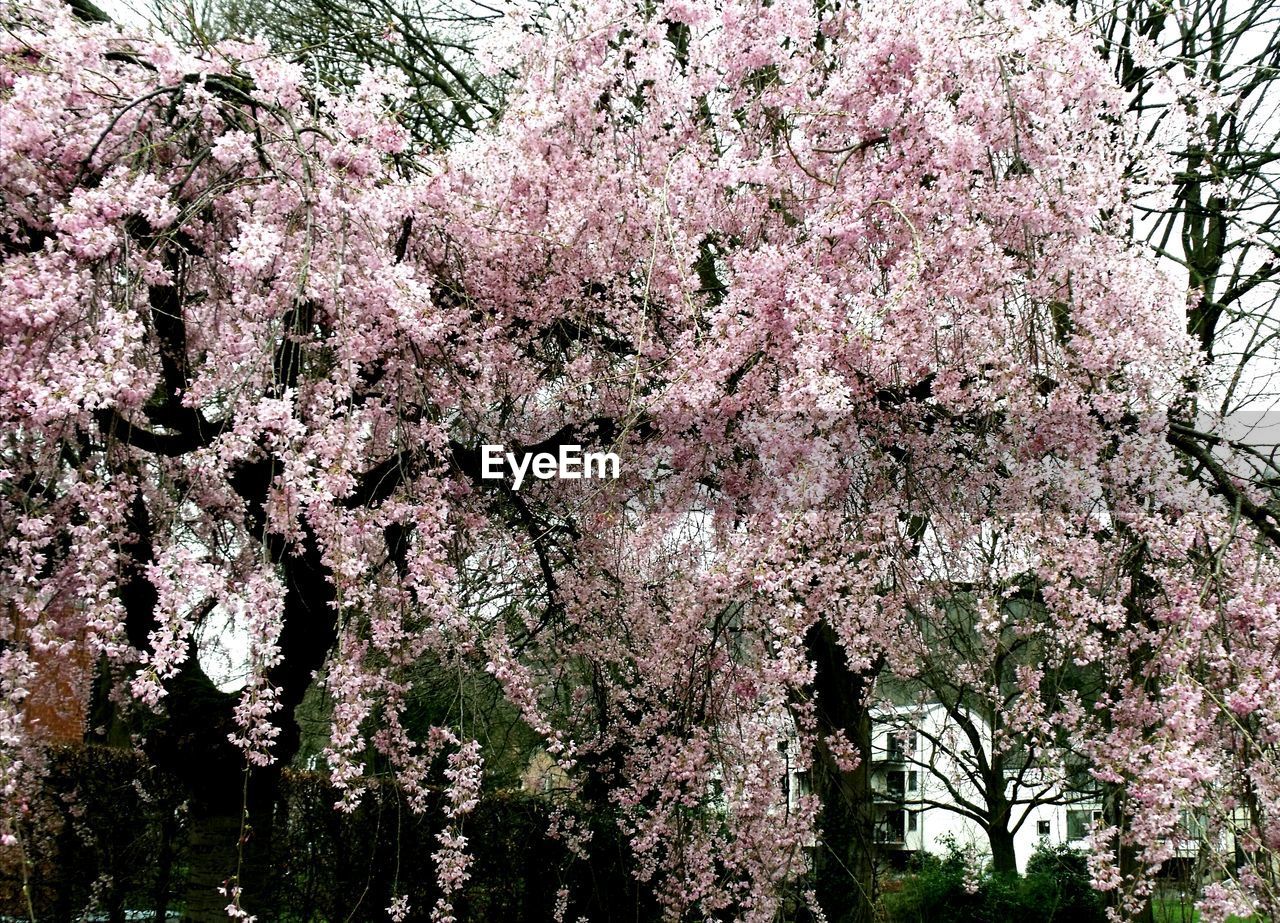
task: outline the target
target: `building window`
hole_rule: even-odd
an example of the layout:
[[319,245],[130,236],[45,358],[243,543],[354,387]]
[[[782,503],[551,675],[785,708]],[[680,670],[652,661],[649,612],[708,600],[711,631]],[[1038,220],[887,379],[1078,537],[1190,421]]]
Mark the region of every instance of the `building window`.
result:
[[901,797],[905,790],[905,778],[906,774],[900,770],[888,772],[886,776],[886,784],[889,794]]
[[891,844],[904,842],[905,830],[906,812],[900,809],[894,809],[885,812],[876,827],[876,838],[878,842]]
[[1050,821],[1046,820],[1037,821],[1037,834],[1042,837],[1046,837],[1050,835],[1051,827]]
[[795,792],[802,794],[809,791],[809,770],[795,770],[792,774],[794,776]]
[[918,816],[919,812],[915,811],[911,811],[907,813],[907,828],[908,832],[915,832],[918,828]]
[[916,732],[904,732],[890,731],[887,737],[887,756],[890,761],[903,761],[907,753],[914,753],[916,745]]
[[1101,819],[1101,811],[1088,809],[1067,810],[1067,840],[1081,840],[1090,835],[1094,823]]
[[918,791],[918,772],[913,770],[908,772],[907,781],[907,790],[913,792]]
[[1180,812],[1180,821],[1183,837],[1187,839],[1198,840],[1205,838],[1207,834],[1207,824],[1204,816],[1185,809]]

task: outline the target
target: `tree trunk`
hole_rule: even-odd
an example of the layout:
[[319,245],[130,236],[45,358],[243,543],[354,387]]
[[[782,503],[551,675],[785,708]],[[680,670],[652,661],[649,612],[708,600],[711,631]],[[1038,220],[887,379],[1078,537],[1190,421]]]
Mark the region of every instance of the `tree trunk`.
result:
[[[807,652],[817,666],[813,688],[820,738],[811,775],[812,791],[820,800],[813,878],[816,901],[830,923],[871,923],[875,917],[876,889],[874,831],[871,790],[871,722],[865,699],[874,671],[858,674],[850,670],[840,642],[829,625],[821,621],[814,625],[806,639]],[[861,757],[854,771],[842,771],[824,740],[834,730],[843,733],[857,749]]]
[[[188,796],[190,833],[186,854],[188,874],[184,892],[184,921],[226,920],[225,906],[232,900],[217,889],[238,882],[242,890],[241,906],[263,920],[273,919],[270,909],[271,840],[275,805],[278,799],[280,772],[278,766],[260,768],[247,775],[245,756],[228,739],[236,729],[231,712],[238,696],[218,690],[202,671],[193,651],[177,676],[168,682],[167,719],[147,735],[146,749],[149,758],[176,777]],[[277,751],[278,761],[288,763],[296,749],[298,734],[292,719],[292,702],[280,719],[282,745]]]
[[[188,875],[184,920],[224,920],[229,897],[217,891],[239,872],[242,907],[265,921],[274,919],[272,877],[274,866],[271,844],[281,771],[296,755],[301,736],[293,714],[336,639],[335,594],[316,538],[305,526],[303,542],[291,546],[265,531],[264,505],[274,470],[270,461],[243,465],[236,477],[237,490],[246,498],[250,533],[262,540],[279,566],[285,587],[283,624],[279,639],[281,660],[268,674],[268,682],[278,689],[276,721],[280,731],[271,752],[276,762],[247,776],[245,755],[228,740],[235,731],[234,708],[239,696],[217,689],[200,667],[193,642],[180,672],[166,682],[165,717],[146,729],[144,747],[153,764],[177,777],[190,802],[191,837],[187,852]],[[146,578],[144,564],[154,559],[148,513],[139,494],[129,512],[134,535],[129,549],[135,564],[120,592],[126,608],[126,633],[135,647],[146,650],[154,623],[155,589]],[[244,844],[240,844],[242,821],[246,821]]]
[[185,923],[219,923],[228,919],[224,908],[231,900],[219,892],[235,874],[237,866],[237,842],[240,832],[240,817],[232,814],[218,815],[203,813],[190,819],[188,846],[188,873],[184,894],[185,909],[182,918]]
[[217,799],[191,818],[188,858],[189,872],[185,889],[184,923],[220,923],[227,920],[226,906],[234,900],[230,893],[224,895],[219,889],[238,884],[241,890],[240,908],[264,921],[278,918],[273,873],[275,864],[272,852],[275,802],[277,798],[279,773],[266,770],[253,776],[248,802],[241,796],[238,805],[231,805],[228,798]]
[[[1145,872],[1138,859],[1136,848],[1123,842],[1130,825],[1131,818],[1123,788],[1119,786],[1109,786],[1110,790],[1104,797],[1103,804],[1104,815],[1108,825],[1117,828],[1120,832],[1116,846],[1118,867],[1123,880],[1127,881],[1136,880],[1144,876]],[[1130,923],[1154,923],[1154,912],[1152,900],[1147,899],[1137,915],[1127,918]],[[1125,888],[1107,892],[1107,902],[1109,907],[1117,907],[1125,894]]]
[[167,923],[170,894],[173,859],[173,844],[176,833],[177,823],[173,813],[169,811],[161,825],[159,852],[157,859],[157,874],[154,894],[153,923]]
[[[1138,882],[1146,873],[1134,847],[1126,842],[1131,825],[1132,815],[1127,795],[1127,787],[1124,783],[1118,785],[1108,784],[1103,786],[1103,813],[1107,824],[1118,831],[1115,843],[1117,864],[1122,882]],[[1158,589],[1148,567],[1149,555],[1145,542],[1138,542],[1127,568],[1130,578],[1130,586],[1124,602],[1127,624],[1145,629],[1153,628],[1149,601],[1157,597]],[[1138,686],[1148,681],[1144,665],[1151,663],[1153,652],[1148,645],[1128,651],[1128,676]],[[1148,898],[1139,913],[1131,919],[1131,923],[1154,923],[1153,902]],[[1122,888],[1107,893],[1108,906],[1117,909],[1126,889]],[[1105,728],[1112,731],[1113,713],[1109,710],[1104,714]]]
[[988,830],[988,834],[992,857],[992,871],[998,875],[1003,874],[1016,875],[1018,872],[1014,839],[1013,833],[1008,829],[1007,818],[1002,822],[993,823]]
[[[1018,871],[1013,833],[1010,829],[1011,808],[1006,791],[1006,762],[1003,754],[996,751],[994,740],[988,766],[983,773],[987,811],[986,829],[992,856],[992,871],[997,874],[1016,875]],[[1001,715],[995,714],[987,717],[990,727],[997,733],[1002,730]]]

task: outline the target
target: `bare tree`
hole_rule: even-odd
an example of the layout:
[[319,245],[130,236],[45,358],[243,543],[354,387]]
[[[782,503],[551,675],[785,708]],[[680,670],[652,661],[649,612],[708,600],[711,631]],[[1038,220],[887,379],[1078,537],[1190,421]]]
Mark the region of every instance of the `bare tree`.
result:
[[[1223,497],[1271,541],[1280,545],[1280,507],[1275,500],[1280,481],[1275,432],[1265,432],[1280,397],[1280,174],[1280,5],[1274,0],[1178,0],[1137,0],[1117,5],[1091,0],[1072,0],[1079,19],[1097,30],[1101,52],[1113,63],[1117,79],[1126,90],[1139,142],[1136,151],[1162,145],[1172,157],[1173,176],[1151,176],[1149,161],[1135,157],[1132,172],[1156,182],[1164,192],[1139,203],[1135,230],[1185,282],[1188,291],[1187,330],[1194,336],[1209,365],[1208,382],[1193,395],[1172,427],[1170,441],[1187,456],[1189,472]],[[1263,496],[1242,487],[1240,475],[1262,490]]]
[[[1016,874],[1015,836],[1041,807],[1091,801],[1097,795],[1086,774],[1079,772],[1082,760],[1068,748],[1066,732],[1048,722],[1036,722],[1026,709],[1032,701],[1039,716],[1050,715],[1062,704],[1090,697],[1092,681],[1062,650],[1051,654],[1043,636],[1027,627],[1038,624],[1035,588],[1027,585],[985,613],[978,597],[962,592],[936,606],[928,617],[921,617],[922,643],[913,669],[881,683],[879,723],[891,737],[914,737],[917,746],[890,746],[897,761],[924,780],[915,792],[886,792],[921,807],[952,812],[977,825],[987,837],[994,872]],[[1027,688],[1028,677],[1035,677],[1035,688]],[[1019,674],[1020,666],[1032,672]]]

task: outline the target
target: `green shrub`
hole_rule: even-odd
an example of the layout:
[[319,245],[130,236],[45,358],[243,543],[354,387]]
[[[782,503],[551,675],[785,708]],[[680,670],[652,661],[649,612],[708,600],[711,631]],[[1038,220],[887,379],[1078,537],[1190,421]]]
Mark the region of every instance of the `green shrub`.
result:
[[1042,847],[1029,859],[1026,877],[971,870],[966,856],[952,840],[943,855],[919,854],[897,890],[885,894],[882,904],[891,923],[1083,923],[1104,923],[1105,917],[1098,894],[1091,888],[1084,855],[1064,847]]
[[1102,923],[1106,919],[1100,895],[1092,887],[1086,859],[1083,853],[1065,846],[1051,847],[1042,845],[1029,859],[1023,885],[1031,906],[1044,908],[1042,919],[1058,921],[1080,921],[1084,923]]

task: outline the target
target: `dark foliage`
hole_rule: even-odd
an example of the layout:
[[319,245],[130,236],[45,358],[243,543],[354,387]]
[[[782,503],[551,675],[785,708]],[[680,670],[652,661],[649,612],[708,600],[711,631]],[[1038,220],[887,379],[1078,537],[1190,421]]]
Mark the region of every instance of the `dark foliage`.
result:
[[[90,909],[98,919],[124,920],[126,911],[144,911],[150,919],[178,918],[185,875],[187,816],[176,787],[128,750],[105,747],[65,749],[52,754],[43,798],[29,809],[25,831],[32,905],[40,922],[69,923]],[[271,880],[280,923],[384,921],[393,896],[408,896],[411,920],[425,920],[439,896],[433,857],[444,819],[438,803],[420,815],[410,811],[399,791],[389,783],[373,783],[357,810],[346,814],[333,809],[339,795],[321,773],[286,772],[277,809]],[[652,901],[630,875],[626,845],[608,817],[579,815],[575,820],[592,832],[587,858],[574,856],[563,841],[547,837],[552,801],[522,793],[489,793],[462,825],[473,861],[464,894],[454,899],[457,920],[538,923],[551,920],[559,890],[568,889],[568,919],[646,921],[657,917]],[[0,851],[0,914],[27,918],[18,850]]]
[[[181,807],[173,782],[152,771],[128,750],[103,747],[60,749],[50,754],[43,798],[25,806],[23,830],[31,903],[40,922],[81,920],[81,913],[91,908],[100,919],[123,920],[126,909],[167,910],[183,834]],[[0,912],[28,918],[27,900],[23,897],[22,852],[14,849],[0,851]]]
[[894,923],[1083,923],[1106,923],[1100,895],[1091,888],[1084,856],[1065,847],[1039,849],[1029,860],[1025,876],[985,872],[975,875],[967,871],[965,856],[954,846],[942,857],[922,853],[915,861],[912,873],[897,881],[897,889],[885,895],[884,902],[887,918]]

